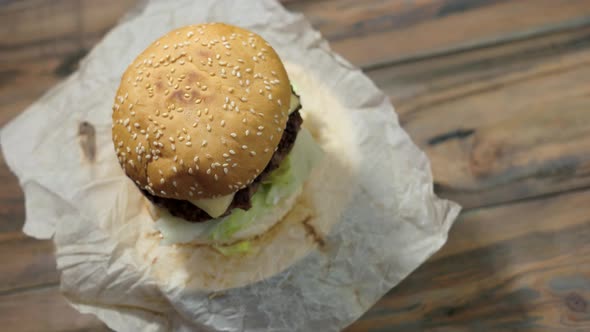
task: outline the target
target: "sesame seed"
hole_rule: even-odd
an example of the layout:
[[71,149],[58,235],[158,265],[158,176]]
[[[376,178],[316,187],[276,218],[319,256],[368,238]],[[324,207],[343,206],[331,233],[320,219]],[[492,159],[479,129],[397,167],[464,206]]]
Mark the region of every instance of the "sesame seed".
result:
[[194,169],[190,168],[188,169],[188,173],[192,175],[193,174],[193,170]]
[[206,174],[210,175],[211,173],[211,169],[209,169],[211,168],[207,169]]
[[169,139],[170,142],[174,142],[174,140],[175,142],[174,137],[170,136]]
[[256,152],[254,151],[250,151],[250,155],[253,156],[257,155],[256,154]]
[[176,148],[175,144],[171,144],[171,148],[174,152],[176,149]]
[[230,136],[234,138],[238,137],[237,136],[237,134],[233,132],[229,134],[231,135]]
[[205,140],[203,140],[201,146],[203,147],[207,145],[207,141]]
[[263,133],[259,131],[258,133],[257,131],[257,136],[261,136]]
[[137,123],[134,123],[134,127],[136,128],[140,128],[140,127],[139,123],[135,122]]
[[229,152],[231,155],[235,155],[236,154],[234,150],[232,149],[230,149]]
[[228,168],[224,168],[223,170],[225,174],[228,174]]
[[222,128],[223,127],[224,127],[225,124],[225,120],[221,120],[220,124]]
[[164,184],[165,183],[165,179],[163,178],[160,179],[160,184]]
[[178,171],[176,167],[177,166],[172,166],[172,169],[174,173],[177,173]]
[[238,166],[237,162],[236,164],[235,162],[233,165],[232,163],[232,168],[234,168]]
[[208,123],[206,128],[208,132],[211,132],[211,128],[210,123],[209,125]]
[[248,136],[250,131],[248,130],[245,131],[245,136]]
[[189,141],[188,140],[185,144],[185,145],[190,147],[191,145],[192,147],[192,143]]

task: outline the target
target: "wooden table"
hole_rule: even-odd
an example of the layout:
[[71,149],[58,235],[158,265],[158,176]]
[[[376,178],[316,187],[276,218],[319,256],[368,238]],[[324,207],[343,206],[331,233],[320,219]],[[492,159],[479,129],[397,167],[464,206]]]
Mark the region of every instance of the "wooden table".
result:
[[[459,201],[465,207],[444,248],[387,295],[346,331],[590,331],[590,130],[590,0],[331,0],[315,1],[293,0],[284,2],[289,9],[302,12],[329,41],[334,50],[361,68],[390,96],[405,129],[431,159],[438,195]],[[0,126],[6,123],[75,69],[79,58],[110,29],[134,1],[102,0],[27,0],[0,2]],[[61,299],[51,242],[29,239],[20,232],[24,216],[23,194],[2,158],[0,168],[0,325],[6,331],[105,331],[107,327],[91,316],[78,314]]]

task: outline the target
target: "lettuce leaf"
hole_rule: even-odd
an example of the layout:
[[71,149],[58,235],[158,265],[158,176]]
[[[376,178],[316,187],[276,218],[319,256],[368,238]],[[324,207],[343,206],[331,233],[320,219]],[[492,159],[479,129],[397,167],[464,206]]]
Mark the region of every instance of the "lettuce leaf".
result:
[[[173,216],[166,210],[161,210],[161,214],[155,225],[162,235],[161,245],[169,245],[177,243],[186,243],[196,240],[207,242],[232,242],[234,235],[242,230],[246,230],[249,226],[256,227],[256,221],[268,214],[277,206],[293,195],[303,184],[309,176],[311,171],[321,160],[323,153],[320,148],[315,142],[307,130],[303,129],[298,134],[292,150],[278,168],[270,174],[260,186],[252,198],[252,206],[249,210],[235,209],[228,216],[201,223],[189,223],[182,219]],[[251,251],[249,242],[242,241],[232,245],[219,245],[214,247],[224,254],[231,255]]]
[[298,134],[292,150],[279,167],[268,176],[261,184],[258,190],[252,197],[252,207],[248,210],[234,209],[230,215],[220,219],[218,223],[213,227],[209,236],[211,240],[222,242],[231,240],[232,236],[252,223],[256,221],[258,217],[263,215],[272,209],[283,200],[293,195],[306,180],[310,174],[314,166],[318,164],[322,157],[323,153],[310,134],[307,130],[302,129]]

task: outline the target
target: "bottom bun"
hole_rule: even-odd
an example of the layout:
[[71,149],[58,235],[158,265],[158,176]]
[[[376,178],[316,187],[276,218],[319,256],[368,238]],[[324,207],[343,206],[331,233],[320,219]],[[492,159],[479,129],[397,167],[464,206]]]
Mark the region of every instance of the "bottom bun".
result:
[[156,233],[145,232],[138,240],[137,249],[152,266],[153,278],[172,286],[201,290],[218,291],[230,288],[243,286],[263,279],[280,272],[302,257],[312,249],[323,246],[323,235],[316,233],[314,225],[318,220],[314,209],[303,194],[292,200],[292,207],[288,210],[279,209],[266,217],[270,220],[275,217],[274,225],[262,233],[248,239],[249,249],[246,253],[223,254],[223,249],[214,245],[195,243],[167,246],[162,246]]

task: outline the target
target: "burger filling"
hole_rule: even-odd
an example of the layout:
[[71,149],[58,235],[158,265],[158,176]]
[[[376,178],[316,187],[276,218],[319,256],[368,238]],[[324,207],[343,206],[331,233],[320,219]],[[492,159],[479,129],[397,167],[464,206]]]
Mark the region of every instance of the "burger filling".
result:
[[191,222],[203,222],[216,218],[228,216],[234,209],[249,210],[252,206],[252,198],[264,181],[268,179],[271,174],[280,167],[283,161],[291,151],[295,143],[303,121],[299,112],[301,107],[298,96],[293,94],[291,100],[290,114],[283,134],[277,148],[266,167],[252,183],[234,194],[219,198],[194,201],[180,200],[152,195],[146,191],[142,190],[144,195],[154,204],[169,211],[171,215],[178,217]]

